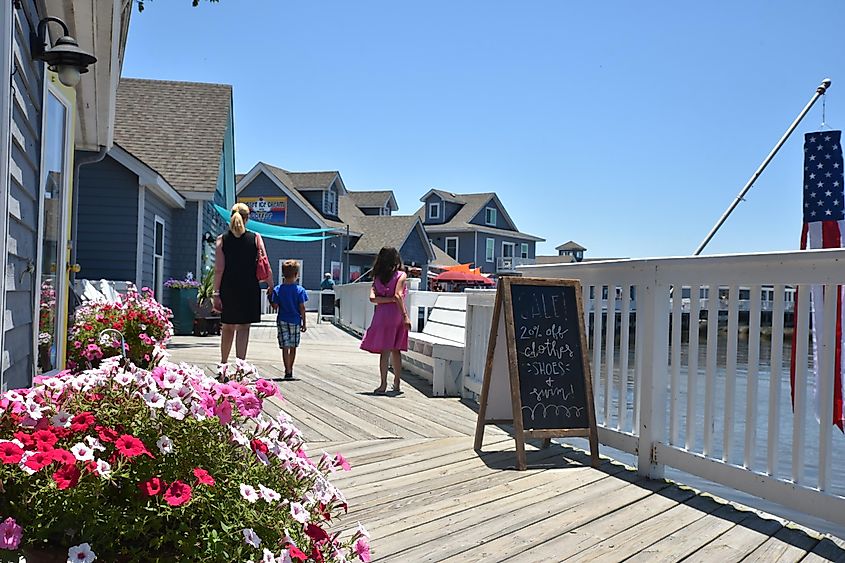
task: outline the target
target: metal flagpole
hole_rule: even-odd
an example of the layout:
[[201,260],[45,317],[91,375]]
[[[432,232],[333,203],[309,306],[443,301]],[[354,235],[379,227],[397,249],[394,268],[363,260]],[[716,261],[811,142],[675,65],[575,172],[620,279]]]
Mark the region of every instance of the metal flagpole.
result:
[[811,99],[790,126],[773,149],[754,173],[737,196],[693,254],[696,256],[700,254],[729,216],[742,200],[766,167],[800,122],[820,97],[825,94],[831,83],[830,78],[825,78],[819,86]]

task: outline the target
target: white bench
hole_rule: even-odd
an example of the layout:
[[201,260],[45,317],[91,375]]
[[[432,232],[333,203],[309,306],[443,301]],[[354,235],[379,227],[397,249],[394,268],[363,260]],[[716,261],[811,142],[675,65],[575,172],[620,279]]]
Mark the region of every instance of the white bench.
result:
[[434,396],[461,396],[462,388],[462,367],[464,354],[466,311],[466,296],[462,294],[445,294],[438,295],[423,328],[422,332],[410,332],[408,351],[403,353],[403,367],[432,382]]

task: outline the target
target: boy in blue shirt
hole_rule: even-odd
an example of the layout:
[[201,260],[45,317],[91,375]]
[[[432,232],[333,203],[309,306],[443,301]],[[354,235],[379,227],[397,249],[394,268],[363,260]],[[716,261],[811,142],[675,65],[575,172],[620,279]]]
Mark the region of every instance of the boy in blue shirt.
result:
[[269,294],[269,301],[277,310],[277,333],[279,346],[282,351],[282,356],[285,372],[284,379],[293,379],[293,366],[296,354],[296,349],[300,343],[300,333],[306,331],[306,314],[305,303],[308,299],[306,291],[297,281],[299,270],[298,262],[291,260],[286,260],[282,266],[283,283],[275,286]]

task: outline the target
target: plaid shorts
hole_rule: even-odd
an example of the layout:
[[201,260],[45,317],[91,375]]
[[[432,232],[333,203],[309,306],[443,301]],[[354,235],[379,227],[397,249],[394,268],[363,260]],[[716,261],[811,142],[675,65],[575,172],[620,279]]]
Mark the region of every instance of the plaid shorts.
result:
[[287,348],[298,347],[300,343],[301,325],[282,321],[277,321],[277,333],[279,348]]

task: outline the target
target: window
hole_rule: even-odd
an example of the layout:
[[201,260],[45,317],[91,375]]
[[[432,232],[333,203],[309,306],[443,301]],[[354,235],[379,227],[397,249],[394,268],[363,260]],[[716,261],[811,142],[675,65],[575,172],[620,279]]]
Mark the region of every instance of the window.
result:
[[323,191],[323,214],[337,216],[337,193],[332,187],[327,190]]
[[60,368],[63,361],[66,337],[67,285],[67,213],[68,197],[72,143],[71,111],[67,102],[58,90],[54,90],[47,79],[48,86],[45,93],[43,118],[41,195],[39,231],[38,298],[40,312],[35,336],[38,350],[36,373],[40,375]]
[[429,219],[440,219],[440,202],[437,203],[429,203]]
[[486,207],[485,210],[485,225],[495,226],[497,223],[497,208]]
[[511,242],[502,242],[502,257],[510,258],[514,257],[514,250],[515,244]]
[[495,244],[495,240],[492,238],[486,238],[486,262],[494,262]]
[[445,252],[451,257],[458,262],[458,237],[445,237]]
[[153,285],[156,299],[160,301],[163,297],[163,279],[164,239],[165,225],[163,219],[156,215],[155,218],[154,243],[153,262]]
[[529,247],[528,243],[522,243],[521,246],[521,258],[525,259],[529,258]]

